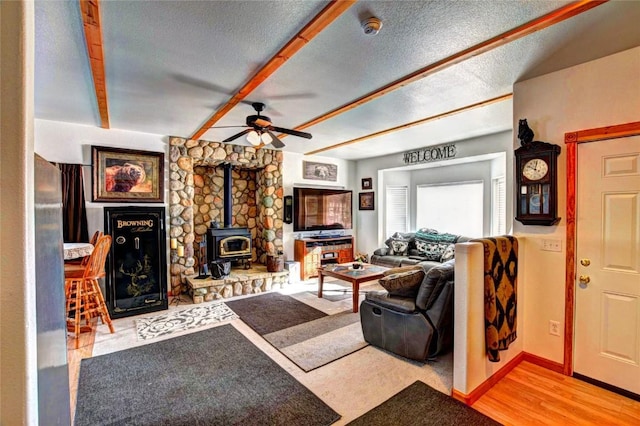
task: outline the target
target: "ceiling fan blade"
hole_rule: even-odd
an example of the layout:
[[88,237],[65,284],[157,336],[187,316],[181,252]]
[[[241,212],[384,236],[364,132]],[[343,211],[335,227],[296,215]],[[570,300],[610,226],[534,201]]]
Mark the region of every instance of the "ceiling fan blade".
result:
[[239,133],[236,134],[222,141],[225,142],[229,142],[234,140],[248,133],[253,129],[249,128],[248,128]]
[[273,126],[272,125],[271,130],[282,133],[296,136],[308,139],[312,139],[312,135],[310,133],[298,131],[295,130],[278,127]]
[[275,148],[281,148],[285,147],[285,144],[274,134],[268,129],[265,129],[266,133],[272,138],[271,145]]

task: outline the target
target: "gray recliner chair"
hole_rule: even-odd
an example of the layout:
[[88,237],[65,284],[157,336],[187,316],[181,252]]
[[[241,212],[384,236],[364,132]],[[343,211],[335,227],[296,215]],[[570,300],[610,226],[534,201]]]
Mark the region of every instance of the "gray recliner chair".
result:
[[403,357],[420,361],[425,361],[453,348],[453,321],[454,275],[455,260],[451,260],[440,265],[431,267],[426,273],[415,297],[407,297],[393,296],[386,292],[368,293],[360,308],[361,324],[365,340],[371,344]]

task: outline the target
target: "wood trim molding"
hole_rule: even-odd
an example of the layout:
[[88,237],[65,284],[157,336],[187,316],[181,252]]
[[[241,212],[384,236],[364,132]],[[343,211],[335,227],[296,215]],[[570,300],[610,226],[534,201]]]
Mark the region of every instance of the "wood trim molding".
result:
[[563,374],[564,364],[553,361],[547,359],[533,354],[525,352],[522,361],[537,365],[547,369],[558,373]]
[[473,390],[469,395],[464,394],[456,389],[452,389],[451,396],[456,399],[470,406],[486,393],[492,387],[500,381],[522,362],[528,362],[559,373],[563,374],[563,364],[555,362],[539,356],[525,352],[521,352],[484,382]]
[[512,93],[490,99],[439,114],[421,119],[416,121],[380,131],[354,139],[329,146],[305,153],[304,155],[312,155],[329,150],[356,143],[366,140],[382,136],[387,134],[406,129],[429,122],[448,117],[453,115],[471,110],[477,108],[482,107],[506,100],[512,99],[513,95]]
[[490,377],[473,390],[470,394],[466,395],[456,389],[452,389],[451,396],[467,405],[472,405],[476,401],[517,366],[521,362],[525,359],[525,353],[521,352],[497,371]]
[[565,285],[565,319],[563,373],[567,375],[573,375],[573,344],[574,340],[575,288],[575,277],[576,267],[575,263],[576,237],[576,192],[578,165],[578,159],[577,144],[640,135],[640,121],[565,133],[565,142],[567,150],[566,165],[567,171],[566,176],[567,184],[566,221],[566,262]]
[[313,119],[295,128],[300,131],[327,120],[417,81],[431,75],[476,56],[482,54],[563,21],[607,2],[609,0],[582,0],[561,7],[549,13],[482,42],[422,68],[371,92],[331,111]]
[[104,59],[99,0],[79,0],[80,6],[88,57],[89,58],[97,104],[101,122],[100,127],[110,129],[108,109]]
[[[577,154],[576,156],[577,147],[575,143],[571,143],[566,146],[567,150],[566,171],[566,249],[565,276],[565,283],[573,283],[575,280],[575,233],[576,228],[575,224],[576,190]],[[568,302],[574,300],[574,291],[575,289],[573,285],[565,285],[565,315],[564,322],[565,326],[564,337],[563,373],[570,376],[572,371],[574,322],[574,304]]]
[[200,127],[190,138],[194,140],[198,139],[234,107],[244,99],[272,74],[316,36],[330,25],[339,16],[355,3],[355,0],[331,0],[327,6],[319,13],[279,51],[252,77],[237,92]]

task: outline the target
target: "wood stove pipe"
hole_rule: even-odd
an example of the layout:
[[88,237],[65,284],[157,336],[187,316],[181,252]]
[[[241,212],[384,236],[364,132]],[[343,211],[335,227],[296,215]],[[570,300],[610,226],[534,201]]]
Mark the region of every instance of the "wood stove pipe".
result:
[[223,209],[224,221],[223,223],[225,228],[230,228],[232,225],[232,165],[227,162],[224,166],[224,176],[223,187],[224,191],[223,200]]

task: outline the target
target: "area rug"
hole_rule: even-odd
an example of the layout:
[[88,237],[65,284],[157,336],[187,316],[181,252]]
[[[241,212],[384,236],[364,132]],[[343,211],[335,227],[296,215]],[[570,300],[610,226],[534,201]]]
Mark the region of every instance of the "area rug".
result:
[[481,413],[454,399],[432,388],[421,381],[417,381],[381,404],[349,423],[348,426],[376,426],[402,424],[404,426],[455,426],[459,425],[482,426],[500,425],[500,424]]
[[151,317],[137,319],[136,322],[137,335],[139,340],[146,340],[173,333],[225,321],[233,320],[239,317],[223,303],[219,302],[195,307],[179,311],[174,311],[164,314]]
[[307,372],[327,364],[368,346],[363,337],[358,313],[353,313],[350,309],[330,316],[289,296],[276,293],[269,293],[263,295],[227,302],[228,306],[239,315],[240,319],[259,334],[268,342],[303,370]]
[[329,425],[341,418],[338,414],[261,351],[231,325],[227,324],[197,332],[81,361],[77,398],[75,425],[226,425]]
[[[332,302],[336,302],[341,301],[347,299],[352,299],[352,292],[347,290],[333,290],[329,291],[323,291],[323,298]],[[310,291],[306,293],[317,296],[317,291]]]

